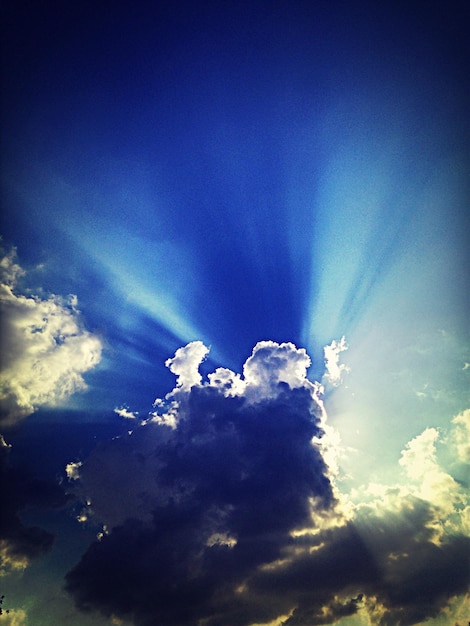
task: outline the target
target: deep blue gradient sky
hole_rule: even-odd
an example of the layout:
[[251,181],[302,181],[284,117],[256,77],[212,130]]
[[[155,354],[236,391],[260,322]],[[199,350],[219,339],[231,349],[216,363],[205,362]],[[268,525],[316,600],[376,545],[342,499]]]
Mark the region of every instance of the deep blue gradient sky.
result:
[[[95,445],[127,430],[130,423],[113,412],[123,406],[144,416],[175,384],[165,361],[188,342],[201,341],[211,348],[202,373],[221,366],[240,372],[257,341],[292,342],[312,357],[309,379],[320,381],[325,371],[323,347],[345,336],[349,347],[340,357],[349,369],[338,388],[325,379],[328,419],[341,435],[343,480],[349,489],[381,480],[394,485],[398,459],[407,442],[430,428],[439,428],[445,437],[453,418],[470,407],[469,245],[469,10],[466,2],[99,2],[36,3],[23,0],[3,4],[2,144],[2,244],[7,254],[14,247],[25,274],[16,278],[15,295],[77,295],[81,331],[74,330],[88,347],[97,336],[103,349],[96,367],[76,365],[88,385],[87,391],[36,403],[37,411],[6,426],[5,440],[12,443],[10,457],[48,480],[64,474],[65,463],[86,459]],[[48,622],[47,609],[38,607],[36,582],[49,571],[51,590],[87,549],[82,535],[80,549],[40,557],[24,574],[25,591],[10,603],[34,617],[34,626]],[[110,624],[59,601],[56,616],[72,610],[71,624]],[[75,536],[72,515],[59,513],[57,537]],[[275,618],[252,610],[253,618],[232,617],[234,624],[266,623]],[[76,437],[65,437],[68,422],[84,426]],[[147,611],[133,615],[136,626],[146,625]],[[293,590],[291,605],[281,603],[278,617],[296,605]],[[452,475],[462,481],[466,470],[455,464]],[[110,611],[134,622],[116,606]],[[35,437],[42,442],[34,454]]]
[[[407,235],[421,219],[426,229],[441,207],[426,206],[424,196],[432,186],[445,186],[448,206],[462,220],[464,171],[458,171],[466,147],[465,52],[459,32],[465,27],[462,14],[435,6],[358,7],[321,5],[306,11],[304,3],[258,4],[148,4],[97,9],[86,4],[33,12],[19,21],[15,10],[6,44],[10,86],[4,97],[4,149],[9,203],[4,237],[22,249],[16,232],[23,233],[26,261],[42,260],[54,251],[60,262],[63,281],[82,279],[95,298],[96,270],[120,301],[124,296],[182,340],[204,338],[238,364],[259,338],[306,340],[307,317],[320,318],[321,345],[337,332],[344,334],[360,315],[368,296],[403,250]],[[463,223],[457,224],[458,232],[445,236],[453,250],[459,247]],[[323,318],[339,317],[338,324],[322,329]]]

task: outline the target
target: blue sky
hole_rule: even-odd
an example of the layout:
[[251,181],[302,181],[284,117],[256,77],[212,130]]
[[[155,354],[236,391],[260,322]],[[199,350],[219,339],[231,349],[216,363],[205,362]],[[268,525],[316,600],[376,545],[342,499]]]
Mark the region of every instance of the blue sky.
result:
[[[122,624],[351,624],[453,624],[468,621],[462,605],[468,578],[461,555],[468,554],[468,439],[470,432],[470,364],[468,220],[468,9],[464,3],[260,2],[226,2],[41,4],[7,3],[4,10],[2,117],[2,332],[1,417],[6,479],[11,500],[2,534],[5,624]],[[132,575],[150,581],[141,598],[131,585],[126,605],[103,582],[116,569],[112,556],[123,542],[131,546],[119,567],[115,587]],[[400,559],[414,559],[416,575],[431,570],[429,588],[417,588],[403,572]],[[186,605],[183,614],[172,600],[162,572],[171,580]],[[162,564],[157,574],[146,569],[144,545]],[[276,453],[288,464],[282,481],[272,466]],[[447,584],[444,562],[455,565],[455,585]],[[107,492],[122,492],[122,505],[111,507]],[[266,519],[264,531],[255,524],[257,506]],[[192,555],[204,554],[194,579]],[[153,485],[179,502],[175,510]],[[43,528],[41,538],[29,536],[31,525]],[[392,529],[406,527],[401,546]],[[331,361],[325,364],[324,346],[333,346]],[[312,592],[318,580],[326,581],[322,593]],[[185,527],[185,515],[193,516],[193,532]],[[228,570],[223,588],[214,580]],[[171,520],[173,530],[162,530],[163,519]],[[349,574],[335,581],[335,567]],[[135,458],[146,459],[140,475]],[[365,571],[353,570],[358,557]],[[40,495],[31,500],[31,483]],[[254,545],[251,562],[245,545]]]

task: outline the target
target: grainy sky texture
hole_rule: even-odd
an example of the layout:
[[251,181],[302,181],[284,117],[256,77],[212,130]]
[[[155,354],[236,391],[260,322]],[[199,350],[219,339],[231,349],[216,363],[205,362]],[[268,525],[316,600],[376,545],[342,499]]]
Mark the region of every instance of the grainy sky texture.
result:
[[470,538],[469,468],[470,459],[469,146],[470,11],[466,2],[284,2],[60,2],[16,0],[2,5],[2,195],[0,280],[1,345],[0,408],[2,503],[0,522],[0,626],[316,626],[464,626],[469,622]]

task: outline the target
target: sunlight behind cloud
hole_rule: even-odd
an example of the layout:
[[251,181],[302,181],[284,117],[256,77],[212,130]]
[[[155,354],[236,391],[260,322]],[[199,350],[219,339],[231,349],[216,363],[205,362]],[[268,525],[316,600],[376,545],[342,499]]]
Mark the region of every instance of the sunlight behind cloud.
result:
[[[147,624],[165,615],[168,622],[177,624],[182,595],[195,584],[202,596],[195,610],[194,623],[219,624],[221,614],[228,623],[270,624],[284,614],[286,625],[341,623],[342,617],[351,617],[350,624],[416,623],[445,610],[454,597],[465,591],[468,517],[468,494],[437,460],[438,429],[428,428],[404,446],[399,464],[405,471],[392,485],[381,479],[365,482],[357,488],[348,487],[327,457],[336,429],[329,431],[319,385],[305,377],[310,360],[305,350],[291,343],[259,342],[244,364],[242,376],[228,370],[203,377],[198,368],[209,350],[199,341],[180,348],[165,363],[176,377],[176,387],[155,404],[158,409],[125,435],[98,447],[79,467],[73,462],[68,468],[70,490],[91,505],[88,513],[108,529],[67,575],[67,587],[78,604],[135,618],[136,623]],[[165,564],[165,568],[149,568],[144,553]],[[168,577],[180,586],[180,593],[168,595]],[[130,602],[122,608],[123,580]],[[410,598],[403,602],[404,589],[413,589]],[[127,571],[146,583],[134,584]],[[89,579],[99,563],[99,575]],[[160,590],[158,603],[154,600],[155,588]],[[116,552],[122,572],[116,571]],[[114,497],[118,484],[121,498]],[[95,595],[96,584],[103,592]]]
[[[326,149],[328,155],[322,167],[321,181],[314,199],[317,212],[311,263],[312,279],[311,296],[304,322],[304,339],[310,344],[313,335],[320,335],[321,341],[326,342],[336,335],[345,333],[349,335],[354,318],[360,315],[376,282],[375,274],[380,270],[380,259],[389,244],[390,237],[400,224],[399,216],[402,211],[388,211],[392,186],[397,175],[396,145],[400,140],[389,131],[383,138],[381,146],[371,134],[375,118],[366,119],[359,102],[345,101],[337,104],[325,119],[323,133],[328,127],[337,139],[336,143],[330,138]],[[356,122],[343,128],[345,108],[352,108],[349,113]],[[404,196],[397,200],[403,204]]]
[[[464,218],[465,179],[459,154],[446,147],[441,153],[430,151],[426,134],[410,137],[406,130],[414,124],[413,114],[405,107],[389,111],[387,103],[377,101],[374,95],[362,108],[359,100],[345,99],[324,116],[324,134],[331,133],[320,168],[322,175],[310,200],[316,213],[310,249],[310,293],[304,312],[302,342],[317,362],[322,347],[345,334],[351,349],[342,358],[350,371],[344,385],[329,390],[327,408],[342,436],[344,447],[350,450],[344,470],[347,476],[370,475],[379,466],[392,468],[403,443],[403,435],[410,441],[430,423],[445,427],[457,413],[466,409],[470,400],[468,368],[470,345],[465,268],[459,228]],[[437,145],[446,145],[446,135],[433,128],[433,140]],[[375,106],[389,112],[389,124],[381,125]]]

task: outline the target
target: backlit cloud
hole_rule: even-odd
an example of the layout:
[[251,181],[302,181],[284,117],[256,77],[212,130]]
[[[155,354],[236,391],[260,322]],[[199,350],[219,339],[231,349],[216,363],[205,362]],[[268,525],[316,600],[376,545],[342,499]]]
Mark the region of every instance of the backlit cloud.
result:
[[341,383],[343,373],[348,371],[347,365],[339,363],[341,351],[342,352],[348,349],[345,337],[343,336],[340,341],[333,340],[330,344],[324,347],[325,372],[324,379],[335,387]]
[[27,626],[28,622],[26,612],[22,609],[4,609],[2,615],[2,626]]
[[259,342],[240,374],[221,367],[203,380],[197,368],[208,352],[200,341],[179,349],[167,365],[177,377],[176,387],[154,405],[155,409],[128,434],[101,445],[87,458],[68,467],[71,489],[87,504],[84,519],[93,518],[105,528],[67,576],[67,587],[79,607],[131,620],[138,626],[162,623],[189,626],[245,625],[275,623],[282,619],[285,625],[332,624],[353,614],[379,626],[414,624],[439,614],[467,588],[470,541],[462,523],[468,502],[465,490],[439,465],[436,453],[439,432],[431,427],[404,447],[400,463],[405,477],[400,485],[372,484],[342,494],[326,460],[331,438],[321,397],[321,386],[306,379],[309,355],[289,343]]
[[167,360],[165,364],[177,377],[177,386],[186,391],[201,382],[201,376],[199,373],[199,366],[209,351],[201,341],[193,341],[183,348],[179,348],[176,352],[173,358]]
[[77,305],[77,299],[74,295],[66,298],[53,294],[45,298],[34,295],[24,295],[17,292],[17,280],[24,272],[18,264],[14,251],[4,257],[0,263],[0,301],[2,344],[2,360],[0,378],[0,420],[6,425],[32,413],[40,406],[57,404],[75,392],[87,388],[82,375],[100,362],[102,346],[99,338],[85,329]]
[[399,462],[405,469],[407,475],[411,482],[415,484],[415,494],[425,501],[429,501],[444,510],[452,510],[452,505],[457,501],[461,487],[451,475],[444,471],[437,461],[436,444],[439,438],[439,431],[434,428],[427,428],[424,432],[408,443],[402,452],[402,456]]

